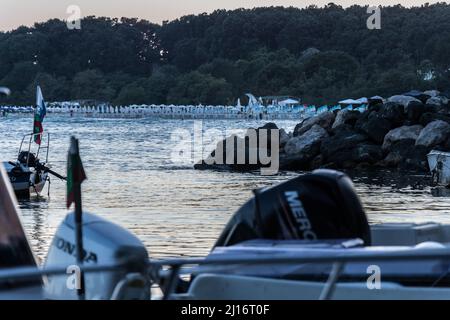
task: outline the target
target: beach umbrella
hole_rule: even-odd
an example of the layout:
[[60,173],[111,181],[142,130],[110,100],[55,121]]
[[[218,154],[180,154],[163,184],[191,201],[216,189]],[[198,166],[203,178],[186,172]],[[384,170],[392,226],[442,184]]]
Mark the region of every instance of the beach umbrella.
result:
[[342,100],[337,103],[347,105],[361,104],[361,102],[357,100],[353,99],[344,99],[346,100]]
[[8,96],[11,94],[11,93],[10,89],[9,89],[5,87],[0,87],[0,97],[1,95]]

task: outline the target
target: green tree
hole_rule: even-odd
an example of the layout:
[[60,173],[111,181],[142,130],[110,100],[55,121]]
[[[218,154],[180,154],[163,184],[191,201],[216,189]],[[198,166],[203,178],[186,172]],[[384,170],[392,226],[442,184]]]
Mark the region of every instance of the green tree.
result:
[[203,74],[197,71],[194,71],[178,77],[176,84],[168,93],[168,102],[176,104],[211,104],[213,105],[224,104],[228,102],[233,98],[231,85],[227,83],[225,79],[219,79],[207,74]]

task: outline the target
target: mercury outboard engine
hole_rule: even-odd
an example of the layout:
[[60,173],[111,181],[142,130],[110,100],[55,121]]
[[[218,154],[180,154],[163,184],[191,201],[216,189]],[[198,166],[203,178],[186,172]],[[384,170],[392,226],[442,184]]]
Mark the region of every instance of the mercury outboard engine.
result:
[[[147,278],[148,256],[147,250],[140,240],[128,231],[106,220],[89,213],[83,212],[83,245],[84,253],[83,266],[108,265],[121,265],[125,267],[113,271],[89,272],[85,274],[85,299],[150,299],[150,284]],[[70,285],[70,277],[76,265],[75,225],[74,214],[70,213],[59,227],[51,244],[45,265],[47,267],[58,266],[69,267],[67,275],[52,275],[47,278],[46,292],[49,299],[77,299],[77,292],[76,287]]]
[[320,169],[290,180],[277,186],[255,191],[255,197],[247,202],[232,218],[214,246],[230,246],[250,239],[297,240],[351,239],[358,238],[363,240],[365,245],[370,245],[371,241],[368,221],[359,199],[354,190],[353,185],[349,177],[343,173],[334,170]]

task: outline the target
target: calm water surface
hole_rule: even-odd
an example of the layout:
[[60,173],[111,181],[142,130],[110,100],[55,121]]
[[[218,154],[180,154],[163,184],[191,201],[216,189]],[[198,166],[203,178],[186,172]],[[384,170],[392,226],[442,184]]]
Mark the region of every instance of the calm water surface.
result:
[[[81,153],[88,178],[83,185],[84,209],[102,216],[130,230],[143,241],[152,257],[192,255],[203,255],[207,253],[229,218],[251,195],[251,189],[284,181],[300,173],[283,172],[276,176],[262,176],[256,173],[236,173],[193,170],[191,165],[174,163],[171,156],[177,141],[171,141],[171,135],[176,128],[193,131],[194,121],[185,120],[69,118],[63,116],[49,115],[44,122],[45,130],[51,132],[50,161],[55,171],[65,174],[66,158],[70,134],[76,135],[80,140]],[[450,223],[450,200],[448,192],[431,188],[427,176],[407,176],[394,172],[350,173],[372,222],[419,221],[436,221]],[[46,195],[41,199],[33,198],[29,201],[20,201],[23,224],[38,256],[44,258],[56,228],[66,214],[65,203],[65,182],[52,178],[50,197]],[[22,135],[31,131],[32,117],[9,116],[0,120],[0,160],[15,160]],[[241,120],[210,120],[202,122],[204,129],[243,129],[261,125],[265,122]],[[292,130],[296,121],[276,121],[279,126]]]

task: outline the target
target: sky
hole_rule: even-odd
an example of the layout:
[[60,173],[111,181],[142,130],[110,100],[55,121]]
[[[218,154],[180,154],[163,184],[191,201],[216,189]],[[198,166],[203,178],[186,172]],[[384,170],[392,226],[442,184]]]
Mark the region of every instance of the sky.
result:
[[80,9],[82,17],[91,15],[115,17],[136,17],[148,20],[155,23],[160,23],[165,20],[172,20],[188,14],[198,14],[204,12],[211,12],[217,9],[224,9],[249,8],[267,6],[287,6],[304,7],[311,4],[322,6],[330,2],[336,3],[345,7],[354,4],[367,5],[391,5],[400,3],[405,6],[416,6],[427,2],[434,3],[439,1],[425,0],[364,0],[358,1],[350,0],[243,0],[147,0],[0,0],[0,30],[5,31],[14,29],[21,25],[31,26],[36,22],[42,22],[52,18],[66,19],[71,15],[66,12],[69,5],[77,5]]

